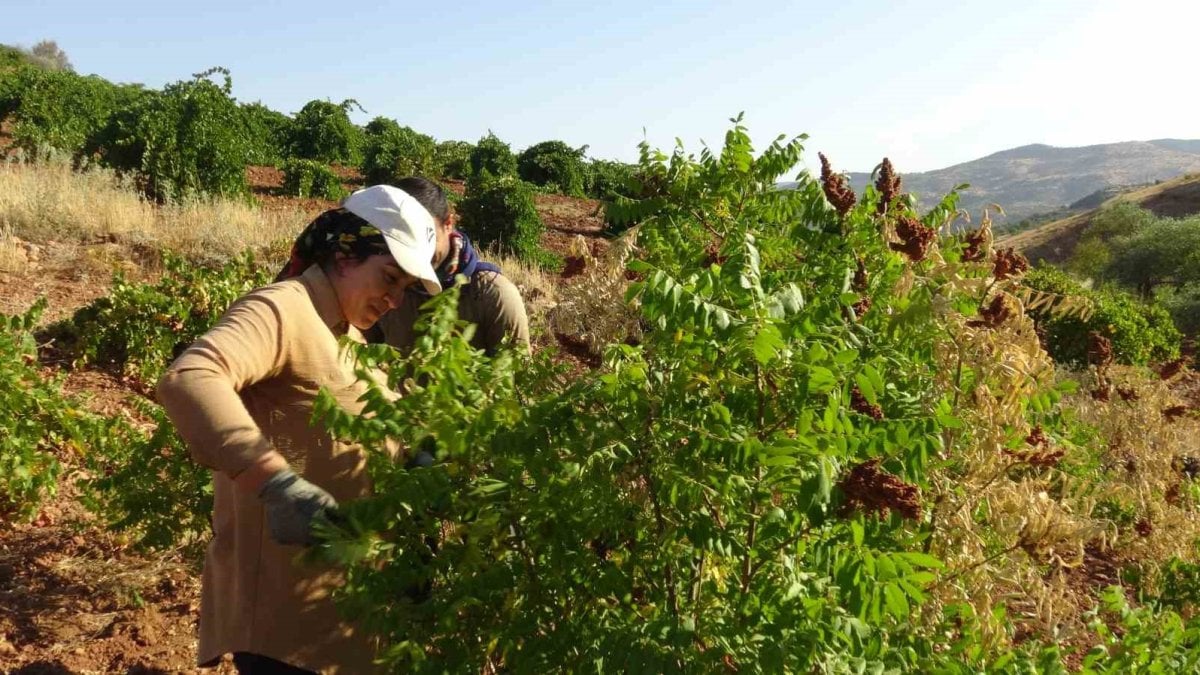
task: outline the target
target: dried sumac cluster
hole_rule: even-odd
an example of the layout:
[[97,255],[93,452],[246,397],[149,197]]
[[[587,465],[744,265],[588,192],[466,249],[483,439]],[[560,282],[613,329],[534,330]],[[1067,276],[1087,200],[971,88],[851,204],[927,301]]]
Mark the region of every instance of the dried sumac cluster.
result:
[[852,209],[856,202],[856,196],[852,189],[847,182],[845,176],[833,172],[829,161],[823,153],[818,153],[822,165],[821,176],[822,186],[827,199],[835,208],[840,216],[844,216]]
[[857,386],[851,389],[851,408],[855,411],[868,416],[876,420],[880,420],[884,419],[884,414],[882,408],[877,404],[870,404]]
[[1088,362],[1100,369],[1105,369],[1112,364],[1114,357],[1111,340],[1106,337],[1102,334],[1096,331],[1090,331],[1088,338],[1089,342],[1088,351]]
[[1002,280],[1010,278],[1026,272],[1030,267],[1028,260],[1021,254],[1012,248],[1006,248],[996,252],[993,270],[993,276],[998,280]]
[[967,234],[966,241],[967,246],[963,249],[962,260],[966,262],[981,262],[985,257],[984,245],[986,241],[986,232],[981,228],[972,231]]
[[904,253],[911,261],[918,262],[924,260],[928,252],[929,246],[936,238],[936,230],[925,225],[915,218],[908,216],[901,216],[896,223],[895,230],[900,242],[892,242],[888,245],[894,250]]
[[1147,518],[1142,518],[1135,524],[1134,528],[1138,535],[1142,537],[1148,537],[1153,533],[1154,529],[1151,521]]
[[856,465],[838,486],[846,498],[845,508],[849,511],[860,511],[874,512],[886,517],[893,510],[906,519],[920,520],[922,508],[919,488],[881,470],[879,457]]
[[862,296],[857,302],[852,305],[852,311],[853,309],[855,319],[860,319],[868,311],[869,311],[873,304],[871,297],[867,296]]
[[587,261],[582,256],[567,256],[565,260],[564,268],[560,274],[560,278],[565,280],[570,279],[583,274],[587,266]]
[[900,193],[901,187],[901,180],[889,159],[885,157],[882,161],[879,174],[876,183],[876,187],[881,194],[877,206],[877,213],[884,214],[888,211],[892,203]]
[[1004,454],[1017,460],[1035,467],[1044,468],[1056,466],[1064,455],[1064,450],[1053,446],[1051,440],[1045,433],[1041,426],[1036,426],[1024,440],[1031,448],[1026,450],[1014,450],[1004,449]]
[[705,249],[704,267],[708,267],[714,264],[721,265],[728,261],[728,256],[722,254],[720,250],[720,245],[716,242],[710,242]]
[[987,305],[980,309],[980,318],[967,321],[968,326],[996,329],[1014,316],[1016,312],[1013,302],[1007,295],[999,294]]
[[869,282],[869,278],[865,262],[862,257],[858,257],[856,261],[856,268],[853,279],[853,289],[860,292],[867,290]]
[[1186,405],[1175,405],[1166,408],[1161,411],[1162,415],[1168,422],[1172,422],[1186,414],[1190,411],[1190,407]]
[[1183,371],[1186,365],[1187,361],[1186,357],[1182,357],[1164,364],[1158,371],[1159,375],[1162,380],[1167,380],[1171,379]]

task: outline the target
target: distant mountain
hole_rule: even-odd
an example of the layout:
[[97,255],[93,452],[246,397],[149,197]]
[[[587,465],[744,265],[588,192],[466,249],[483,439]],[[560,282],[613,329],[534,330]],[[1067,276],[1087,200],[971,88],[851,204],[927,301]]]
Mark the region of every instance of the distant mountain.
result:
[[1164,148],[1183,152],[1196,153],[1200,154],[1200,140],[1162,139],[1154,140],[1147,142]]
[[[920,203],[927,207],[958,184],[969,183],[971,187],[962,193],[960,204],[977,220],[983,208],[993,203],[1001,206],[1007,215],[1007,219],[997,219],[997,224],[1014,223],[1032,215],[1062,210],[1081,199],[1113,187],[1149,184],[1200,171],[1200,140],[1160,139],[1066,148],[1035,144],[1004,150],[979,159],[928,172],[903,173],[903,166],[896,167],[902,174],[904,191],[916,194]],[[858,191],[871,181],[868,173],[850,173],[851,182]]]

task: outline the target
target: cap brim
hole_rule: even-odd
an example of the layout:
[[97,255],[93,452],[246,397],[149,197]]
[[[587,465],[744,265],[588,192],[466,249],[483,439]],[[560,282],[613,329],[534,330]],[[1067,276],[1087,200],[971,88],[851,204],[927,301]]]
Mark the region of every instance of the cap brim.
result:
[[426,291],[432,295],[439,293],[442,289],[431,260],[424,259],[410,247],[393,239],[385,233],[384,239],[393,257],[402,270],[415,277],[421,282]]

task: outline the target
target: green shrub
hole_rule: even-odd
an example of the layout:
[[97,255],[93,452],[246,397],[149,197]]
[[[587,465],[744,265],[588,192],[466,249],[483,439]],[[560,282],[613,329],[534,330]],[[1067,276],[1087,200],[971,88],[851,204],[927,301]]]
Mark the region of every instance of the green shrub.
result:
[[1190,283],[1170,292],[1160,294],[1160,299],[1163,305],[1171,315],[1177,327],[1188,336],[1200,336],[1200,283]]
[[1159,288],[1176,288],[1189,283],[1200,282],[1200,216],[1182,219],[1164,218],[1148,221],[1135,231],[1112,242],[1113,256],[1105,271],[1105,276],[1137,291],[1142,298],[1151,298]]
[[[147,92],[138,96],[132,104],[115,112],[106,125],[89,143],[89,147],[98,152],[105,163],[121,171],[136,173],[146,194],[158,200],[177,200],[199,195],[241,196],[247,193],[245,170],[252,151],[246,136],[243,112],[231,96],[231,79],[226,69],[214,68],[187,80],[168,85],[160,92]],[[208,78],[219,73],[224,77],[221,85]]]
[[518,173],[521,179],[538,186],[574,196],[584,196],[585,168],[583,160],[586,148],[574,149],[560,141],[546,141],[529,147],[518,155]]
[[110,530],[130,534],[140,547],[155,549],[172,549],[185,546],[195,559],[210,534],[213,497],[211,472],[191,459],[188,450],[161,406],[139,399],[135,405],[136,410],[153,424],[147,430],[122,418],[103,421],[91,436],[86,461],[90,477],[82,481],[84,506],[101,517]]
[[434,161],[437,168],[435,173],[440,177],[464,180],[470,176],[471,170],[471,155],[474,149],[473,145],[464,141],[444,141],[437,144],[434,154]]
[[491,246],[499,250],[508,252],[530,263],[540,262],[540,236],[544,229],[535,207],[533,187],[512,176],[493,177],[486,173],[482,177],[469,180],[464,198],[458,207],[461,228],[481,247]]
[[293,118],[271,109],[259,103],[241,104],[249,147],[248,159],[251,164],[260,165],[274,165],[283,162],[287,154],[289,140],[292,135]]
[[[527,365],[507,353],[493,359],[473,359],[450,291],[430,300],[415,350],[403,366],[390,368],[394,380],[405,378],[406,395],[397,401],[381,388],[367,394],[368,416],[349,416],[323,395],[317,415],[337,434],[367,444],[374,495],[345,507],[349,528],[331,534],[326,549],[348,565],[342,606],[387,643],[383,658],[396,672],[552,671],[681,672],[926,672],[975,655],[937,656],[948,645],[907,631],[942,563],[922,551],[925,522],[917,504],[909,507],[910,528],[898,511],[877,517],[856,512],[843,486],[856,467],[876,466],[894,481],[925,489],[929,461],[943,451],[945,430],[935,410],[951,405],[933,394],[929,342],[937,330],[929,292],[915,291],[861,326],[849,317],[843,291],[860,255],[871,261],[872,284],[891,290],[906,269],[880,236],[873,208],[858,210],[846,226],[811,181],[797,191],[774,190],[775,180],[799,161],[799,140],[755,154],[740,126],[720,156],[676,157],[673,170],[648,157],[646,173],[673,172],[639,231],[639,258],[626,269],[640,280],[609,294],[614,310],[630,297],[648,329],[638,345],[611,344],[597,370],[582,376],[555,365],[549,354]],[[473,213],[490,195],[532,191],[511,178],[469,183],[463,211]],[[379,440],[392,436],[437,458],[431,466],[411,469],[388,459]],[[703,256],[713,228],[723,237],[718,264]],[[367,362],[396,359],[384,346],[359,353]],[[728,218],[730,200],[748,209],[744,219]],[[904,330],[888,330],[889,316],[906,315]]]
[[327,164],[339,163],[349,165],[358,165],[361,161],[365,137],[364,131],[352,123],[348,112],[355,107],[362,108],[351,98],[339,104],[320,100],[310,101],[295,115],[289,147],[289,155],[298,158],[314,160]]
[[157,283],[130,283],[119,273],[115,274],[110,294],[76,311],[69,323],[58,328],[81,362],[113,367],[148,389],[158,379],[177,353],[214,325],[232,302],[245,293],[270,281],[270,274],[256,265],[253,256],[248,252],[216,269],[193,264],[169,254],[164,255],[165,274]]
[[54,451],[70,438],[69,427],[65,426],[72,409],[61,393],[61,378],[47,378],[38,367],[37,344],[32,335],[33,328],[46,306],[44,297],[24,314],[17,316],[0,316],[0,517],[28,518],[35,513],[43,498],[55,492],[61,467]]
[[1200,667],[1200,619],[1194,616],[1186,620],[1174,611],[1157,609],[1149,606],[1136,607],[1131,605],[1122,587],[1114,586],[1103,591],[1100,607],[1092,613],[1091,627],[1100,642],[1084,656],[1079,672],[1087,675],[1139,673],[1174,673],[1197,672]]
[[628,192],[636,170],[636,166],[617,161],[594,159],[586,164],[585,181],[585,191],[588,196],[602,200],[612,199],[613,195]]
[[503,142],[491,131],[474,146],[469,158],[472,176],[482,176],[486,174],[494,177],[515,175],[517,171],[517,161],[508,144]]
[[284,176],[283,189],[287,194],[302,197],[314,197],[333,201],[337,201],[346,196],[347,192],[343,186],[340,178],[329,166],[313,160],[291,158],[282,164]]
[[432,137],[418,133],[408,127],[402,127],[396,121],[381,117],[377,117],[366,126],[365,145],[361,170],[367,184],[389,184],[405,177],[419,175],[431,175],[436,172],[436,144]]
[[1065,273],[1045,265],[1028,273],[1022,283],[1035,290],[1066,296],[1081,296],[1091,301],[1091,314],[1085,319],[1075,313],[1067,315],[1056,314],[1051,307],[1032,313],[1045,334],[1047,349],[1056,362],[1076,366],[1086,364],[1090,332],[1098,332],[1111,339],[1116,360],[1121,363],[1143,365],[1153,361],[1167,360],[1178,356],[1182,337],[1164,308],[1156,304],[1142,303],[1127,293],[1115,290],[1089,290]]
[[132,103],[143,91],[140,86],[117,86],[97,76],[81,76],[66,70],[53,71],[32,67],[24,67],[0,74],[0,119],[9,118],[12,125],[13,144],[30,152],[46,146],[78,155],[84,151],[90,139],[103,128],[114,111]]

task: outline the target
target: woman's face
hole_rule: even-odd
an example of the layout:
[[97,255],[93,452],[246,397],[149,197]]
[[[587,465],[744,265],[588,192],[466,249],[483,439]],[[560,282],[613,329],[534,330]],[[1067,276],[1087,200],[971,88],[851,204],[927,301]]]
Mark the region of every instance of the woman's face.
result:
[[408,286],[417,281],[416,277],[407,273],[399,267],[392,256],[387,254],[376,254],[359,261],[337,255],[335,272],[330,278],[339,300],[344,316],[349,323],[360,329],[366,329],[372,326],[382,314],[398,305],[401,301]]
[[450,236],[455,228],[455,222],[456,216],[452,213],[444,219],[439,221],[435,229],[436,235],[436,241],[435,254],[433,262],[435,269],[441,266],[448,256],[450,248]]

